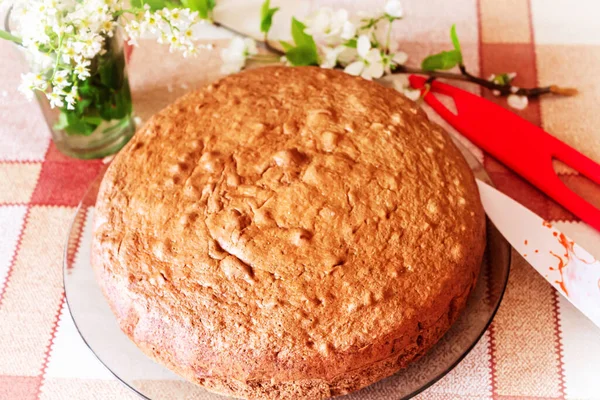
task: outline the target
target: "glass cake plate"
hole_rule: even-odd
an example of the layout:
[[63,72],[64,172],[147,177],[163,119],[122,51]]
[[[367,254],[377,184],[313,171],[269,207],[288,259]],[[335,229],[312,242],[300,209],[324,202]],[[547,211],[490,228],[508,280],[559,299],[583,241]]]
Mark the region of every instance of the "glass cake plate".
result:
[[[151,399],[188,399],[215,400],[228,398],[210,392],[185,380],[143,354],[120,329],[95,279],[90,260],[93,215],[98,189],[105,170],[103,170],[80,203],[71,229],[65,252],[64,269],[64,285],[67,304],[78,331],[86,344],[99,360],[122,382],[142,398]],[[394,375],[361,390],[338,398],[348,400],[407,399],[426,389],[454,368],[478,342],[491,322],[500,303],[507,283],[510,265],[510,246],[488,219],[487,224],[487,244],[486,253],[477,284],[468,301],[465,309],[456,322],[440,341],[422,358]],[[461,144],[457,143],[477,177],[487,182],[491,182],[480,163]]]

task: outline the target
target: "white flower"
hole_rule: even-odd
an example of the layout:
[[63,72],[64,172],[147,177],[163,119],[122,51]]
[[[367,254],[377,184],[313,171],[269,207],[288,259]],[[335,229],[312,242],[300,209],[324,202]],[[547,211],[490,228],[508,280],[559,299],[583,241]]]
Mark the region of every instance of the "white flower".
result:
[[44,0],[42,2],[44,6],[47,10],[47,12],[51,13],[55,13],[57,10],[59,6],[59,2],[56,0]]
[[289,61],[285,55],[280,57],[280,62],[285,65],[288,66],[292,66],[291,62],[289,62]]
[[102,54],[104,45],[104,37],[99,34],[91,33],[89,34],[82,34],[78,35],[79,41],[75,42],[73,45],[77,52],[85,58],[89,59],[93,59],[97,54]]
[[79,18],[78,18],[74,15],[75,13],[72,14],[73,22],[77,27],[78,30],[83,31],[90,29],[92,25],[92,23],[91,19],[87,16]]
[[[24,77],[21,89],[30,99],[35,90],[46,91],[50,85],[53,90],[47,95],[53,107],[73,107],[77,98],[76,91],[68,92],[74,81],[89,79],[91,60],[107,52],[106,38],[113,36],[117,25],[123,27],[127,33],[129,43],[135,45],[140,36],[150,33],[161,42],[168,42],[172,50],[181,50],[184,56],[195,55],[199,48],[210,48],[210,45],[195,44],[194,24],[205,22],[199,19],[199,13],[185,8],[177,9],[165,9],[152,12],[146,3],[143,7],[144,11],[127,11],[126,15],[121,16],[120,10],[129,3],[122,0],[24,0],[15,2],[13,11],[15,32],[21,38],[33,73],[41,73],[40,76],[53,77],[51,82],[42,81],[34,83],[31,76]],[[255,52],[257,48],[249,46],[245,53]]]
[[57,88],[53,88],[55,89],[51,92],[46,94],[47,98],[49,101],[51,108],[59,107],[63,107],[64,105],[63,97],[65,93],[61,90]]
[[138,44],[137,39],[140,37],[141,33],[141,28],[139,22],[135,20],[133,20],[125,26],[125,30],[127,34],[128,40],[128,44],[132,45],[133,46],[138,46]]
[[39,90],[45,91],[48,87],[48,83],[44,76],[40,74],[36,74],[33,78],[33,84],[32,86]]
[[413,101],[417,101],[421,96],[421,91],[418,89],[413,89],[409,87],[407,87],[403,89],[403,94],[409,99]]
[[146,11],[142,25],[142,31],[148,31],[151,33],[156,33],[159,29],[159,23],[160,19],[159,16],[155,15],[158,11],[155,13],[151,13],[150,11]]
[[246,60],[249,56],[257,54],[256,42],[252,39],[249,38],[243,39],[239,37],[235,37],[231,41],[228,47],[221,51],[221,57],[224,63],[221,69],[222,73],[228,74],[238,72],[244,67]]
[[401,2],[397,0],[388,0],[385,4],[384,9],[385,13],[389,16],[395,18],[401,18],[403,15],[403,10]]
[[188,45],[190,46],[187,46],[183,53],[183,56],[184,58],[193,57],[197,56],[198,52],[198,51],[197,47],[193,45]]
[[18,88],[19,91],[30,101],[33,99],[34,95],[34,88],[31,83],[23,73],[22,78],[22,80]]
[[343,40],[348,40],[352,38],[356,35],[357,28],[353,23],[349,21],[349,16],[347,10],[342,9],[335,11],[327,7],[323,7],[318,10],[309,17],[306,21],[306,33],[313,36],[317,40],[324,40],[329,44],[336,44]]
[[403,52],[398,52],[396,53],[382,56],[383,60],[382,61],[384,66],[384,70],[386,74],[390,74],[397,65],[404,65],[408,58],[407,54]]
[[349,40],[353,38],[356,34],[357,30],[357,26],[349,21],[345,21],[342,27],[342,30],[340,34],[340,37],[345,40]]
[[70,91],[69,92],[64,94],[64,100],[67,104],[67,109],[71,110],[75,109],[74,105],[75,105],[77,94],[78,96],[78,90],[77,86],[72,86]]
[[340,45],[333,48],[327,47],[322,48],[324,55],[321,65],[322,68],[334,68],[337,64],[339,55],[347,48],[342,45]]
[[408,59],[408,55],[404,52],[397,52],[392,56],[392,60],[395,64],[400,65],[401,65],[405,64]]
[[87,60],[83,59],[79,60],[78,60],[77,64],[74,68],[74,72],[79,80],[84,80],[87,78],[91,76],[88,67],[90,66],[91,62]]
[[191,28],[187,28],[182,34],[186,41],[190,41],[191,42],[194,38],[194,34],[192,29]]
[[63,88],[69,84],[68,80],[67,78],[69,74],[69,70],[60,70],[55,73],[55,74],[52,80],[52,85],[54,89],[62,90]]
[[109,9],[108,5],[102,0],[87,0],[83,3],[85,3],[84,8],[87,13],[91,15],[95,15],[98,16],[106,13],[110,10]]
[[421,90],[412,88],[409,84],[408,86],[404,81],[398,79],[394,79],[392,82],[394,89],[398,91],[403,93],[407,98],[413,101],[417,101],[421,96]]
[[109,38],[113,36],[113,32],[115,28],[115,23],[111,20],[106,20],[102,22],[101,27],[101,32],[106,34]]
[[171,53],[174,49],[181,47],[181,43],[178,36],[174,34],[170,34],[167,38],[167,41],[170,45],[170,49]]
[[514,94],[510,94],[507,99],[507,102],[510,107],[518,110],[522,110],[526,108],[528,104],[528,100],[527,96],[523,96]]
[[244,64],[238,63],[226,63],[222,65],[220,70],[222,74],[233,74],[241,71],[241,70],[244,66]]
[[41,74],[31,73],[21,74],[21,83],[18,89],[21,93],[25,95],[28,100],[31,101],[34,95],[34,90],[45,91],[48,86],[47,82]]
[[197,53],[197,47],[205,47],[209,49],[210,45],[202,45],[198,46],[193,43],[197,38],[194,30],[194,26],[199,23],[205,23],[199,19],[199,15],[197,11],[193,12],[186,8],[182,9],[164,9],[151,12],[149,7],[144,7],[146,11],[141,19],[125,26],[131,44],[137,45],[137,38],[146,33],[149,33],[155,37],[159,43],[169,43],[171,52],[176,50],[183,51],[184,57],[192,56]]
[[71,34],[73,31],[73,26],[71,25],[60,25],[57,23],[52,26],[52,29],[57,35],[62,36],[66,34]]
[[71,60],[75,58],[78,54],[74,46],[73,45],[72,41],[67,42],[67,43],[62,50],[62,59],[64,63],[70,63]]
[[343,70],[350,75],[360,76],[359,75],[365,79],[370,80],[373,78],[380,78],[384,72],[384,65],[380,50],[375,48],[371,48],[371,43],[369,39],[366,35],[362,35],[358,38],[357,45],[357,52],[361,59],[350,64]]
[[171,23],[176,24],[180,22],[181,20],[181,11],[178,9],[174,9],[171,11],[167,10],[165,10],[165,16],[169,19]]

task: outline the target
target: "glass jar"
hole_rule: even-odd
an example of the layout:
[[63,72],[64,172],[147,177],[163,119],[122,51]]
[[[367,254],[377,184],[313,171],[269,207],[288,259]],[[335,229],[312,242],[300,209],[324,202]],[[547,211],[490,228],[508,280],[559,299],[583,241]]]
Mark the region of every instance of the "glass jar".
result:
[[[69,156],[84,159],[101,158],[115,153],[123,147],[135,133],[135,126],[132,113],[132,103],[122,35],[116,30],[111,37],[105,37],[105,52],[91,60],[90,75],[86,80],[78,82],[78,97],[74,110],[68,110],[66,106],[52,108],[44,93],[37,91],[36,95],[56,147],[63,153]],[[6,30],[10,32],[10,10],[6,20]],[[21,48],[26,57],[28,53]]]

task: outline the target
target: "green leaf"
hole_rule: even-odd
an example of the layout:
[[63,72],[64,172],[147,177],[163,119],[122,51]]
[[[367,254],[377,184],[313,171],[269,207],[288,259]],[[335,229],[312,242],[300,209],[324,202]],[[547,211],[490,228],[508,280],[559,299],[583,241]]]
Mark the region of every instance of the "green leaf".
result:
[[280,7],[270,8],[270,0],[265,0],[261,8],[261,23],[260,28],[261,32],[267,35],[272,25],[272,20],[274,15],[279,9]]
[[124,73],[125,60],[123,54],[115,57],[108,53],[106,56],[99,59],[98,72],[102,84],[114,90],[119,90],[123,84],[125,78]]
[[344,46],[351,48],[357,48],[357,39],[355,38],[353,39],[351,39],[344,43]]
[[308,45],[302,45],[291,49],[287,51],[285,55],[287,59],[292,65],[297,66],[318,65],[318,55],[316,49]]
[[167,1],[163,0],[131,0],[131,5],[134,7],[141,8],[145,5],[143,4],[147,4],[150,6],[150,10],[153,11],[160,10],[166,7],[167,7]]
[[80,135],[87,136],[93,133],[96,128],[97,128],[98,124],[89,123],[77,116],[75,112],[69,111],[64,111],[64,110],[60,113],[66,115],[67,125],[63,129],[68,133],[74,135]]
[[301,47],[302,46],[314,48],[316,53],[316,45],[314,40],[312,36],[304,32],[306,26],[301,22],[295,18],[292,18],[291,30],[291,34],[297,47]]
[[444,51],[440,53],[426,57],[422,63],[421,68],[426,71],[441,70],[445,70],[450,69],[456,66],[460,63],[461,58],[461,54],[455,50],[450,51]]
[[510,85],[514,77],[515,76],[509,76],[509,74],[507,73],[501,73],[503,74],[498,74],[494,76],[493,82],[500,85]]
[[117,91],[112,91],[109,96],[99,101],[97,104],[98,111],[103,120],[121,119],[130,114],[132,110],[132,105],[129,87],[127,80],[125,80],[123,87]]
[[209,19],[210,15],[216,4],[214,0],[181,0],[181,4],[185,7],[193,11],[198,11],[200,18],[205,19]]
[[288,42],[281,40],[279,42],[286,53],[287,52],[295,47],[294,46]]
[[[92,101],[91,99],[87,98],[83,98],[81,99],[75,103],[75,108],[78,114],[81,115],[84,113],[87,108],[91,105]],[[81,91],[80,89],[80,93],[81,95]]]
[[81,119],[81,121],[94,125],[98,125],[102,123],[103,119],[99,116],[83,116],[79,119]]
[[65,112],[61,111],[58,118],[58,121],[54,124],[53,129],[56,130],[61,130],[65,129],[68,125],[68,121],[67,116]]
[[459,55],[459,59],[458,64],[462,64],[463,60],[462,57],[462,53],[460,43],[456,32],[456,28],[455,24],[453,24],[450,31],[450,36],[455,50]]
[[62,109],[57,122],[53,127],[54,129],[63,130],[69,134],[74,135],[82,135],[86,136],[92,133],[103,120],[99,117],[79,117],[73,110]]
[[129,85],[126,79],[124,86],[120,91],[118,91],[116,100],[115,104],[119,112],[116,116],[117,119],[126,117],[130,115],[132,111],[132,103]]
[[295,18],[292,18],[291,30],[291,34],[296,45],[297,46],[286,51],[286,57],[292,65],[318,65],[319,63],[317,48],[316,44],[312,36],[304,32],[306,26],[301,22]]
[[93,89],[91,85],[91,80],[93,79],[91,78],[80,82],[80,83],[78,87],[78,91],[80,95],[86,95],[86,96],[91,94]]
[[181,8],[181,4],[178,2],[165,0],[165,7],[169,9]]
[[8,32],[4,30],[0,29],[0,39],[3,39],[11,41],[17,44],[21,44],[22,42],[20,38],[16,36],[15,36]]

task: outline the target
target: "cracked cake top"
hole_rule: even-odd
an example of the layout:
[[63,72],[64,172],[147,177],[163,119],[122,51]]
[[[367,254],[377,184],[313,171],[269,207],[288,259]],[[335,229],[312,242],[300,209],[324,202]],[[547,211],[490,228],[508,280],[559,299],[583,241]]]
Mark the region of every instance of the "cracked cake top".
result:
[[427,329],[443,319],[447,329],[457,311],[456,298],[466,298],[478,272],[484,245],[484,215],[471,171],[447,134],[434,124],[412,102],[391,89],[337,71],[314,68],[266,67],[227,77],[199,91],[188,94],[149,120],[107,169],[98,197],[93,248],[93,263],[104,291],[124,331],[147,353],[198,383],[219,376],[241,382],[266,381],[273,383],[315,378],[327,381],[385,359],[412,346],[428,346]]

